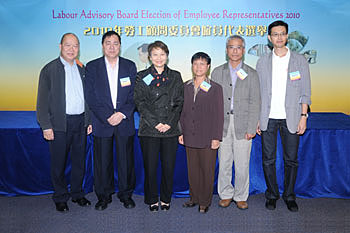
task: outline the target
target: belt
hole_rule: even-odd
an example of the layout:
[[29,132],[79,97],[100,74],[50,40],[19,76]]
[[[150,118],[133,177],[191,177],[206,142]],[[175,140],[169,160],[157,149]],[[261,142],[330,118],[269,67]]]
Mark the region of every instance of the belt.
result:
[[69,118],[80,117],[84,116],[84,112],[80,114],[66,114],[66,117]]

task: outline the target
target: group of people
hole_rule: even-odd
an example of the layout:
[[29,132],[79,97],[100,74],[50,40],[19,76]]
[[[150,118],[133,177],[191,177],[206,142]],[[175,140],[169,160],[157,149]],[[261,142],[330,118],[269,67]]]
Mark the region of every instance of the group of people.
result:
[[[241,210],[248,209],[249,183],[249,167],[252,139],[257,133],[261,135],[263,166],[267,189],[265,193],[267,209],[274,210],[280,195],[277,182],[275,164],[276,158],[277,131],[281,136],[285,169],[283,199],[290,211],[298,211],[294,189],[298,165],[297,155],[300,135],[306,131],[307,112],[311,95],[309,67],[305,57],[291,51],[287,48],[288,26],[284,21],[276,21],[268,26],[268,38],[273,46],[272,52],[260,58],[255,70],[243,62],[245,51],[245,39],[235,34],[226,40],[226,51],[228,62],[215,68],[210,76],[211,57],[202,51],[194,54],[191,59],[193,78],[183,84],[180,72],[170,69],[167,65],[169,50],[166,44],[161,41],[156,41],[148,45],[148,56],[152,66],[137,72],[135,63],[120,56],[121,38],[115,31],[107,31],[102,38],[103,56],[88,63],[85,68],[77,59],[80,45],[76,35],[70,32],[63,35],[60,44],[60,56],[46,65],[40,72],[37,103],[37,118],[45,138],[49,143],[51,158],[51,177],[54,189],[53,199],[57,211],[69,211],[67,201],[72,197],[72,202],[82,206],[92,205],[82,190],[86,157],[86,135],[93,133],[93,154],[94,190],[98,199],[95,210],[105,210],[112,201],[112,196],[115,192],[113,159],[115,150],[117,155],[118,197],[126,209],[136,207],[132,197],[135,186],[134,153],[134,110],[139,111],[140,118],[138,134],[144,163],[144,200],[150,211],[169,210],[172,196],[174,172],[178,142],[186,147],[190,199],[182,205],[186,208],[197,206],[200,213],[206,213],[212,201],[217,151],[219,162],[218,189],[220,207],[228,207],[233,201]],[[71,179],[69,192],[65,177],[65,167],[69,152],[71,160]],[[161,184],[158,192],[157,171],[159,160],[161,164]],[[232,166],[235,174],[232,182]]]

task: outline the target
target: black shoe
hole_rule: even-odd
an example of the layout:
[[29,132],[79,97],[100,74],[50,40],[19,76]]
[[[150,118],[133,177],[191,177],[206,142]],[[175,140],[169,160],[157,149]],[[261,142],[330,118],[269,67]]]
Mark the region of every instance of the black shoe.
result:
[[203,214],[208,212],[209,207],[208,206],[204,207],[205,206],[199,206],[198,211],[200,212],[198,213],[203,213]]
[[84,206],[90,206],[91,204],[91,202],[87,199],[84,197],[74,200],[72,200],[73,203],[77,203],[78,205],[83,207]]
[[298,206],[296,202],[297,201],[292,200],[290,201],[285,201],[286,204],[289,211],[294,212],[298,212]]
[[276,206],[276,201],[278,200],[274,199],[267,199],[265,205],[266,208],[270,210],[275,210]]
[[158,203],[156,204],[149,205],[149,208],[151,212],[155,212],[159,210],[159,206]]
[[55,202],[56,208],[56,210],[60,212],[62,212],[69,211],[69,210],[68,206],[66,202],[57,202],[56,204]]
[[107,200],[107,202],[109,205],[112,201],[112,196],[110,195]]
[[161,203],[161,210],[162,210],[166,211],[170,209],[170,203]]
[[101,211],[107,208],[108,206],[108,202],[109,204],[108,200],[104,201],[106,200],[100,200],[96,203],[95,208],[96,210],[100,210]]
[[190,201],[186,202],[182,205],[184,208],[190,208],[196,206],[197,204]]
[[121,202],[123,202],[124,207],[128,209],[134,208],[135,206],[135,202],[130,198],[127,199],[122,201],[121,199]]

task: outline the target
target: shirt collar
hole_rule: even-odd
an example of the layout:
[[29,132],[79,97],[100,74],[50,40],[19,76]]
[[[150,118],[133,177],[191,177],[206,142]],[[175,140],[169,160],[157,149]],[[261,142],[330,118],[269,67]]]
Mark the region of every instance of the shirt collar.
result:
[[[105,61],[106,65],[109,69],[113,69],[107,58],[104,56]],[[119,63],[119,57],[118,55],[116,64],[115,68],[118,67]]]
[[242,61],[236,66],[238,67],[233,68],[230,63],[228,63],[229,67],[230,70],[235,73],[236,72],[240,69],[241,69],[242,65]]
[[273,58],[277,59],[275,58],[277,58],[281,59],[286,58],[286,59],[290,57],[290,50],[286,45],[287,51],[287,52],[285,56],[281,57],[279,57],[279,56],[275,54],[275,49],[272,50],[272,54]]
[[[188,86],[190,84],[194,85],[194,79],[193,77],[190,81],[189,79]],[[208,76],[207,76],[204,81],[210,84],[210,80]]]
[[70,65],[70,63],[65,60],[62,56],[60,56],[60,60],[64,66],[69,66],[70,67],[76,65],[76,63],[75,58],[73,64],[74,65]]

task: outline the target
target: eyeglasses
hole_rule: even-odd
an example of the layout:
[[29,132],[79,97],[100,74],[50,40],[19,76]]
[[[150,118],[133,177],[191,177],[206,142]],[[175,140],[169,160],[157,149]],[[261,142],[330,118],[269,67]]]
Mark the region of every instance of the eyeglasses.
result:
[[288,34],[284,32],[282,33],[273,33],[272,32],[271,37],[283,37],[287,35]]
[[229,49],[234,49],[241,50],[245,47],[241,46],[236,46],[230,45],[226,47]]

